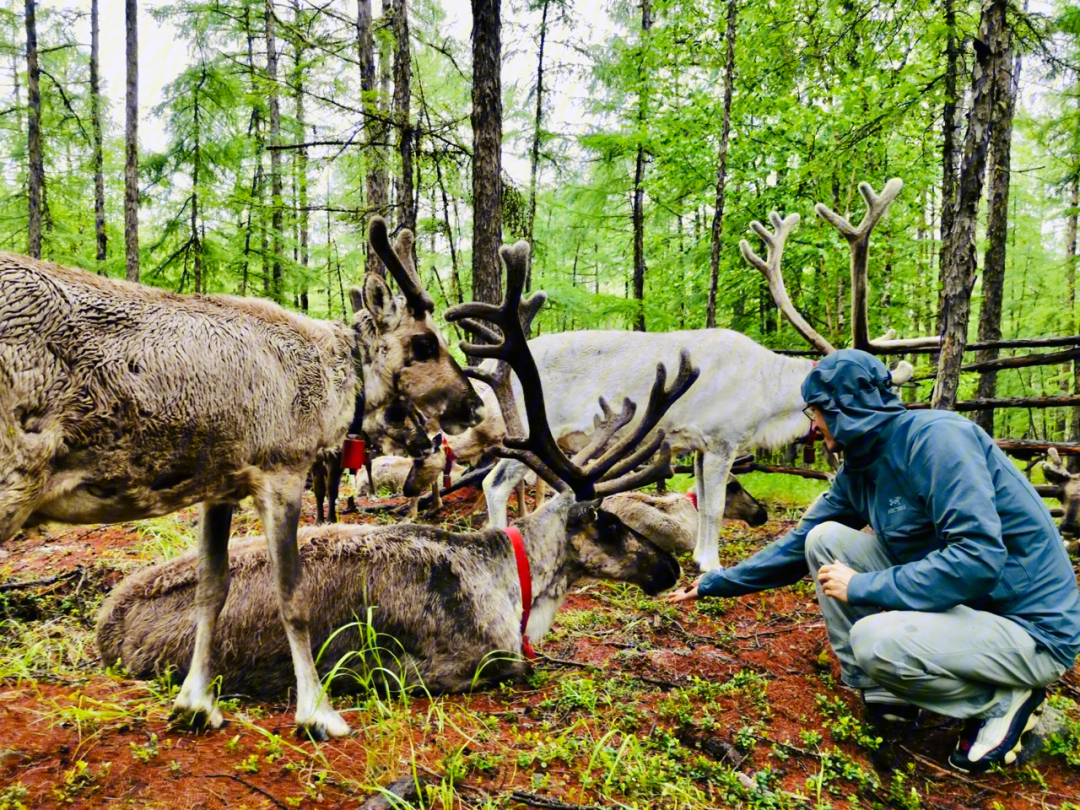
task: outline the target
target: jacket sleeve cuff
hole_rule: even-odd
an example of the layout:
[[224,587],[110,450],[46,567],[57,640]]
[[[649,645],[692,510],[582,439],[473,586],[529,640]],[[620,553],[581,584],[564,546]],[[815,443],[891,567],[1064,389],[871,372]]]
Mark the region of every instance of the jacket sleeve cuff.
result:
[[874,572],[867,573],[857,573],[853,575],[848,584],[848,602],[852,605],[869,605],[874,603],[870,597],[871,588],[873,584]]
[[725,569],[719,568],[705,573],[702,577],[698,585],[698,592],[699,596],[723,596],[725,590],[724,585],[726,580]]

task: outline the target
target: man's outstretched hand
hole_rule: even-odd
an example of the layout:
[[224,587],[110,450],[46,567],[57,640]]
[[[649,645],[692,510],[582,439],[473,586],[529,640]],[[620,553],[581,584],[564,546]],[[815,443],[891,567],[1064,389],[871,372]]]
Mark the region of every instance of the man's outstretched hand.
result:
[[834,563],[823,565],[818,571],[818,581],[821,585],[823,591],[826,595],[846,603],[848,602],[848,585],[851,579],[857,572],[839,560],[834,560]]
[[667,594],[664,598],[668,603],[675,604],[692,601],[701,597],[697,590],[702,577],[698,577],[691,585],[686,588]]

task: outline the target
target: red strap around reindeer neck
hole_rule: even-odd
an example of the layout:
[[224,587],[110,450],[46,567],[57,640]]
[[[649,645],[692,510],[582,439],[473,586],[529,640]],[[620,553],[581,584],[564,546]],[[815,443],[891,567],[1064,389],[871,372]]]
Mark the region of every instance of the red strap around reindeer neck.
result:
[[521,625],[523,657],[530,662],[537,659],[537,655],[533,649],[526,631],[531,608],[532,597],[530,568],[521,533],[516,527],[508,527],[503,530],[513,546],[521,585],[522,599],[522,618]]

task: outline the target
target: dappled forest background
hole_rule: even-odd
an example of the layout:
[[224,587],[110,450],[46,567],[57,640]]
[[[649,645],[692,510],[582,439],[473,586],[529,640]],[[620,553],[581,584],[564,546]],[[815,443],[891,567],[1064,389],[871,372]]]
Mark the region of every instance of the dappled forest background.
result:
[[[779,314],[763,278],[741,258],[738,243],[771,209],[804,217],[784,256],[784,276],[795,307],[835,346],[850,343],[848,248],[833,228],[812,215],[814,202],[861,218],[860,180],[879,189],[893,176],[906,185],[871,242],[870,334],[937,335],[952,310],[943,305],[943,216],[977,170],[976,271],[966,337],[979,338],[987,250],[1004,250],[999,336],[1004,339],[1076,334],[1075,267],[1080,138],[1080,5],[946,0],[648,0],[595,3],[570,0],[473,0],[471,10],[448,0],[203,0],[142,3],[158,23],[173,25],[187,47],[187,63],[153,104],[168,139],[163,149],[138,148],[138,118],[115,107],[125,88],[102,89],[97,63],[101,49],[138,49],[137,37],[95,25],[98,1],[70,4],[0,0],[0,247],[179,291],[265,296],[319,318],[340,318],[366,267],[365,222],[373,212],[417,231],[418,270],[440,307],[495,293],[484,273],[483,238],[528,239],[535,245],[531,286],[551,293],[538,330],[732,327],[777,350],[810,348]],[[993,397],[1077,396],[1076,359],[999,372]],[[1077,442],[1075,408],[996,410],[995,434]],[[988,239],[987,200],[999,175],[1008,179],[1004,229]],[[976,397],[977,373],[960,377],[959,399]],[[996,58],[1008,78],[990,93],[987,72]],[[928,354],[914,358],[925,376],[938,361]],[[907,397],[930,400],[930,379]],[[478,76],[484,60],[503,69]]]

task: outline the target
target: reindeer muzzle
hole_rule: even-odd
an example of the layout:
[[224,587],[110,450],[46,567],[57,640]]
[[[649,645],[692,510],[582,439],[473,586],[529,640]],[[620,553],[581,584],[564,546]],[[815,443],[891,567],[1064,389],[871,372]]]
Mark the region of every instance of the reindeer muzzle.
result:
[[678,582],[681,573],[679,565],[673,556],[665,552],[661,555],[649,581],[642,585],[642,589],[647,595],[654,596],[671,588]]

